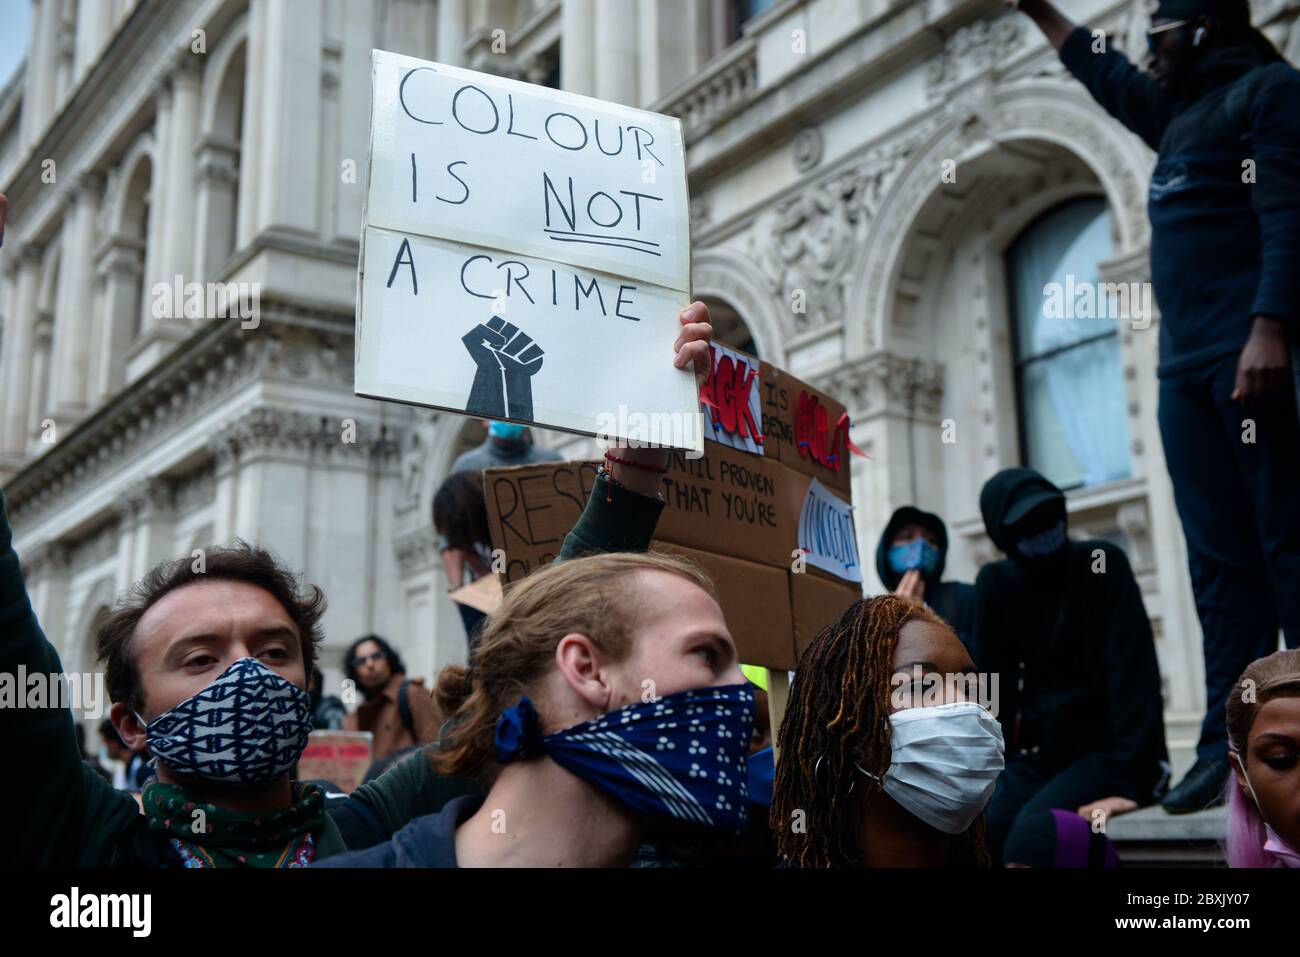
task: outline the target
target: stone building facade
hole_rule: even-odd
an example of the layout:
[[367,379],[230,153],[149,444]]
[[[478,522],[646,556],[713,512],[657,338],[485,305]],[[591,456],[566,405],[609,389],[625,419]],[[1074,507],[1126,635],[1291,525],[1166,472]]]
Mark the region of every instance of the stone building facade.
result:
[[[983,531],[977,499],[981,482],[1001,467],[1031,463],[1069,487],[1073,531],[1118,540],[1133,561],[1155,627],[1175,763],[1186,765],[1202,707],[1200,637],[1154,414],[1157,322],[1112,321],[1075,340],[1044,338],[1021,292],[1047,275],[1037,250],[1050,247],[1102,283],[1148,279],[1145,186],[1154,156],[1091,103],[1029,24],[985,0],[33,0],[27,63],[0,94],[0,187],[12,200],[10,229],[0,256],[0,476],[37,611],[69,670],[91,670],[90,634],[115,595],[157,561],[238,537],[269,545],[328,592],[326,680],[336,687],[342,647],[372,630],[395,639],[415,673],[429,674],[466,653],[461,622],[447,600],[430,520],[430,500],[456,454],[482,435],[479,422],[357,398],[351,393],[353,308],[367,146],[369,50],[375,46],[680,115],[687,136],[695,294],[711,302],[720,337],[789,369],[847,404],[856,441],[871,457],[852,463],[860,547],[869,555],[888,513],[909,501],[945,515],[953,542],[949,574],[970,580],[996,553]],[[159,305],[155,284],[221,283],[258,318],[180,317]],[[1127,51],[1142,51],[1149,4],[1138,0],[1082,0],[1069,8]],[[1300,0],[1255,0],[1255,19],[1293,61],[1300,60]],[[536,438],[573,456],[591,453],[587,440],[545,433]]]

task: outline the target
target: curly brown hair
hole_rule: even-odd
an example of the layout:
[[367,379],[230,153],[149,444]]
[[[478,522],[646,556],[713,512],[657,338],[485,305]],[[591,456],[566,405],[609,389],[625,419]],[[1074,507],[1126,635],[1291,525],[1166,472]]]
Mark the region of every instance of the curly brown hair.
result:
[[326,607],[325,595],[314,585],[301,588],[298,576],[284,565],[269,551],[240,540],[230,547],[215,547],[204,551],[201,565],[197,559],[184,558],[156,565],[126,592],[96,630],[95,643],[98,659],[105,664],[107,690],[112,701],[125,703],[138,712],[144,708],[144,693],[130,645],[139,621],[150,608],[169,593],[187,585],[217,580],[245,582],[268,591],[283,607],[296,627],[302,647],[305,673],[309,675],[317,660],[318,647],[323,638],[320,623]]
[[[781,859],[801,867],[862,867],[857,796],[849,797],[851,783],[878,792],[890,763],[891,739],[889,722],[892,661],[902,626],[915,619],[947,626],[945,621],[922,604],[893,594],[856,601],[835,623],[824,628],[806,649],[797,665],[781,727],[770,817]],[[950,848],[949,863],[954,866],[989,866],[982,815]],[[802,811],[803,827],[793,827],[796,811]],[[856,773],[857,766],[875,776],[875,781]]]

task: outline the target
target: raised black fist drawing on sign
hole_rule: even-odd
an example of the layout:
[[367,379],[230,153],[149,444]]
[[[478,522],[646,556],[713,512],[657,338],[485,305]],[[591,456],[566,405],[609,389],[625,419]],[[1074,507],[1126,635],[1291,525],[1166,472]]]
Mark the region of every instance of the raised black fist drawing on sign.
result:
[[495,419],[531,420],[534,416],[530,381],[543,365],[544,351],[530,337],[500,317],[493,317],[484,324],[479,324],[461,339],[477,366],[466,408],[467,412]]

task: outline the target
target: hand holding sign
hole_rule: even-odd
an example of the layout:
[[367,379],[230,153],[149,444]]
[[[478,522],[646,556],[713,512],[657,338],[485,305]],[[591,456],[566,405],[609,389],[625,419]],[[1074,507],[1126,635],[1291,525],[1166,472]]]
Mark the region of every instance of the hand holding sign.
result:
[[467,412],[495,419],[531,419],[533,415],[531,378],[542,368],[544,352],[529,336],[499,317],[494,317],[485,324],[478,325],[463,337],[462,341],[478,366],[466,406]]
[[[707,306],[702,302],[696,301],[680,312],[678,319],[681,330],[674,344],[674,367],[682,369],[692,367],[698,383],[707,377],[711,362],[711,339],[713,330]],[[619,447],[617,456],[644,467],[629,466],[614,462],[609,463],[610,474],[616,480],[633,491],[649,496],[657,495],[661,484],[661,470],[667,466],[670,454],[666,449],[645,447],[637,448]]]

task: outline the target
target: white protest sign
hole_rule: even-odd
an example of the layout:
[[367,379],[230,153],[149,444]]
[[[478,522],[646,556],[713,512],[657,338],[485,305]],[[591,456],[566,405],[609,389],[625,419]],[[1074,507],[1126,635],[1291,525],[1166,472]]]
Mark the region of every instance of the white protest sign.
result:
[[798,546],[805,554],[807,563],[851,582],[862,582],[863,578],[852,517],[852,506],[838,497],[814,478],[811,482],[802,507],[798,528]]
[[597,100],[381,51],[372,52],[371,149],[365,223],[359,268],[355,391],[359,394],[594,435],[638,439],[647,417],[657,420],[656,441],[697,451],[703,448],[694,375],[671,367],[679,313],[690,301],[687,193],[682,135],[679,120]]

